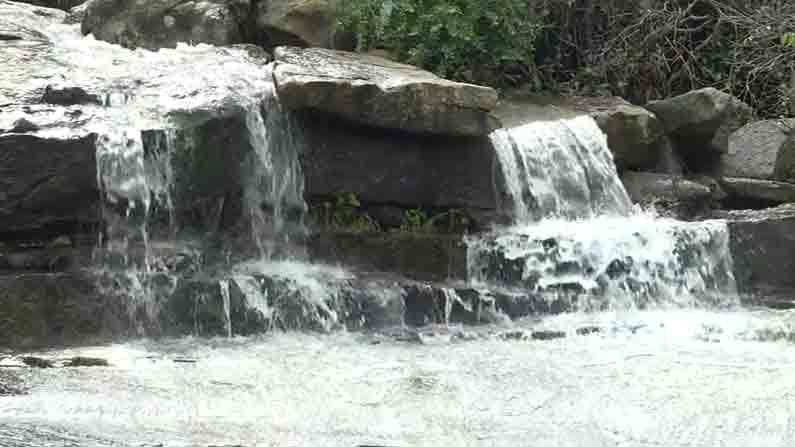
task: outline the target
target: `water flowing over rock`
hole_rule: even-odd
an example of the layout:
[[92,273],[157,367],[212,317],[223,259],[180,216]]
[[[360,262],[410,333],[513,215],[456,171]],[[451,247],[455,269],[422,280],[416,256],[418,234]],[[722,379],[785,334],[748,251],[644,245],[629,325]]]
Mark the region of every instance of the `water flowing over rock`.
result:
[[632,210],[631,202],[619,179],[604,135],[593,120],[585,115],[568,120],[544,121],[496,131],[492,137],[502,171],[502,180],[506,186],[507,195],[504,200],[518,222],[528,222],[547,217],[558,217],[572,219],[589,218],[604,214],[626,215]]
[[317,109],[361,124],[410,132],[465,136],[483,136],[495,129],[499,124],[489,113],[497,104],[497,93],[491,88],[449,81],[413,66],[397,63],[376,56],[313,48],[280,47],[275,50],[276,66],[274,70],[274,78],[281,101],[289,109]]
[[[737,303],[727,227],[724,222],[685,223],[638,213],[633,207],[627,192],[618,177],[605,137],[592,118],[582,115],[573,119],[537,122],[497,131],[492,135],[498,154],[508,205],[513,212],[514,226],[468,238],[468,272],[470,281],[526,291],[540,297],[554,310],[581,310],[630,309],[657,306],[731,305]],[[707,187],[692,185],[705,198],[712,194]]]

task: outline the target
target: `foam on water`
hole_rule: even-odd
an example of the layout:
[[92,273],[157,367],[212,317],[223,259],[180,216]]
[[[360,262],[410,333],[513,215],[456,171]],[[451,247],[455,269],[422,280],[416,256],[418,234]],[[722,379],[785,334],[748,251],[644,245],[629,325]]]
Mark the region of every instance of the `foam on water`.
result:
[[733,305],[737,303],[727,225],[720,221],[690,223],[658,218],[633,206],[618,176],[605,136],[591,117],[582,116],[572,119],[538,122],[494,132],[492,138],[498,157],[514,225],[508,228],[497,228],[489,234],[472,237],[468,240],[469,277],[475,284],[491,284],[533,291],[555,300],[566,300],[562,307],[585,310],[658,306]]

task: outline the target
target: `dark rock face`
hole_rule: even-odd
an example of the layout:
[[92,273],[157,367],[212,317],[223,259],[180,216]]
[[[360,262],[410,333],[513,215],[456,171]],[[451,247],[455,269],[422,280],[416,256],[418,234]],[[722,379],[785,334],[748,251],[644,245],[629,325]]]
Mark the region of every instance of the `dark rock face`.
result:
[[497,205],[494,186],[495,152],[487,137],[472,138],[433,137],[389,132],[376,129],[352,125],[318,112],[299,114],[306,141],[306,149],[301,158],[305,181],[305,194],[311,202],[342,192],[354,193],[363,202],[374,204],[394,204],[409,208],[425,206],[443,208],[465,208],[487,214],[497,212]]
[[731,236],[731,248],[734,259],[735,277],[741,290],[746,293],[766,289],[795,289],[795,257],[792,252],[795,245],[795,205],[789,204],[778,207],[762,210],[731,211],[721,216],[727,218]]
[[289,109],[317,109],[360,124],[409,132],[461,136],[484,136],[498,127],[497,120],[488,113],[497,104],[497,93],[492,88],[449,81],[418,68],[370,55],[314,48],[279,47],[275,51],[274,78],[281,101]]
[[753,110],[737,98],[713,88],[704,88],[671,98],[650,102],[645,107],[656,115],[662,124],[667,134],[673,137],[682,156],[690,167],[699,167],[711,163],[715,158],[728,151],[729,135],[750,121],[754,115]]
[[729,177],[740,177],[795,182],[795,119],[783,120],[760,121],[748,124],[730,135],[728,151],[720,157],[719,171],[723,175]]
[[98,222],[97,207],[99,196],[96,179],[95,136],[91,134],[83,136],[63,137],[32,134],[0,133],[0,152],[3,162],[0,167],[0,232],[41,230],[51,226],[63,226],[72,227],[84,224],[92,224]]

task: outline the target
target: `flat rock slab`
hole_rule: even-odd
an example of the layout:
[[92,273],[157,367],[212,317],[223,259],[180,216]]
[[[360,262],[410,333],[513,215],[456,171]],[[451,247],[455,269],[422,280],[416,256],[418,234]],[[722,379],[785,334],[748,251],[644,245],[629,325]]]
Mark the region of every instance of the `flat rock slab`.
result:
[[784,203],[795,202],[795,184],[790,183],[748,178],[727,177],[723,177],[720,182],[726,192],[732,197],[740,199],[746,199]]
[[488,113],[496,106],[498,97],[495,90],[487,87],[450,81],[413,66],[397,63],[377,56],[314,48],[279,47],[275,51],[276,66],[274,70],[274,78],[282,104],[289,109],[317,109],[361,124],[410,132],[465,136],[483,136],[499,127],[499,121]]

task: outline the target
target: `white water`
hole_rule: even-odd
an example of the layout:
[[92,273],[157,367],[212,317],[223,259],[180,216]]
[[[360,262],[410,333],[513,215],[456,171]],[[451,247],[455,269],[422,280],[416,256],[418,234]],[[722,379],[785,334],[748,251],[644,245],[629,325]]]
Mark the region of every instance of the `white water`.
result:
[[538,122],[494,132],[492,138],[499,159],[514,225],[508,228],[497,228],[490,234],[471,237],[468,242],[469,278],[477,284],[494,284],[527,290],[547,296],[551,300],[567,300],[566,308],[586,310],[656,306],[671,307],[707,305],[729,306],[738,304],[733,276],[728,230],[724,221],[690,223],[658,218],[633,206],[619,178],[604,134],[589,116],[581,116],[572,119]]

